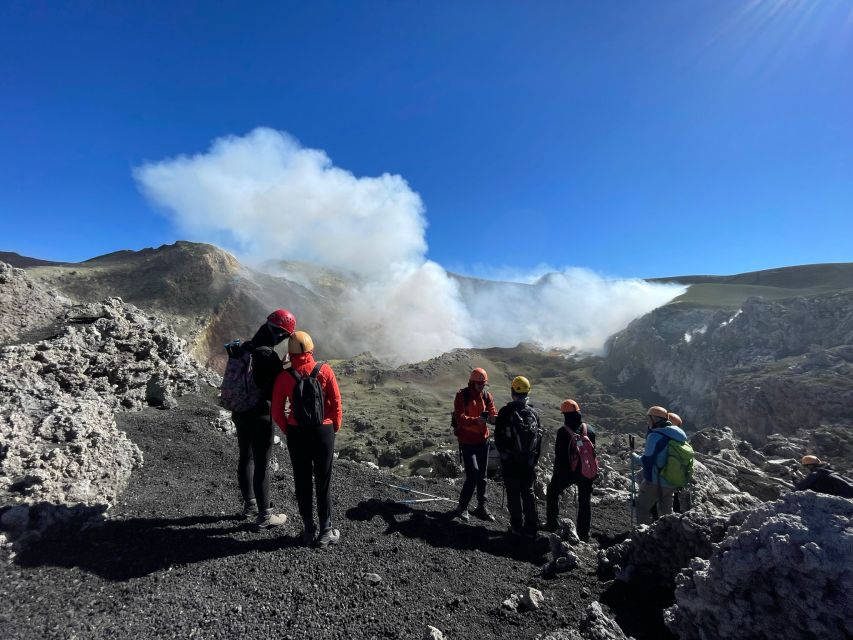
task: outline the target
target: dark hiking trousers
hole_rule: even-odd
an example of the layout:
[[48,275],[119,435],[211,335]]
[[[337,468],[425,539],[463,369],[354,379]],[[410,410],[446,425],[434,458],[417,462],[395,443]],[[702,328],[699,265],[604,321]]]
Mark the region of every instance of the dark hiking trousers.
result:
[[313,529],[313,494],[316,490],[317,513],[320,532],[331,528],[331,501],[330,488],[335,438],[333,425],[324,424],[317,428],[288,425],[286,435],[289,453],[293,469],[294,485],[299,511],[306,529]]
[[513,529],[520,530],[530,533],[535,533],[538,528],[538,518],[534,490],[535,473],[533,469],[525,470],[511,470],[503,467],[503,477],[506,490],[507,506],[510,516],[510,525]]
[[459,507],[462,511],[467,508],[476,488],[478,500],[478,506],[485,506],[486,498],[488,454],[489,443],[478,444],[459,444],[465,473],[465,480],[461,490],[459,501]]
[[593,481],[589,479],[575,476],[570,473],[555,473],[548,485],[546,499],[546,522],[550,528],[558,525],[559,517],[559,498],[564,491],[573,484],[578,484],[578,508],[576,526],[578,536],[584,541],[588,540],[591,521],[591,497],[593,489]]
[[232,413],[232,419],[236,427],[239,450],[238,467],[238,483],[244,501],[257,500],[258,509],[262,514],[270,508],[269,476],[268,468],[275,432],[269,413],[269,405],[263,401],[256,409],[243,413]]

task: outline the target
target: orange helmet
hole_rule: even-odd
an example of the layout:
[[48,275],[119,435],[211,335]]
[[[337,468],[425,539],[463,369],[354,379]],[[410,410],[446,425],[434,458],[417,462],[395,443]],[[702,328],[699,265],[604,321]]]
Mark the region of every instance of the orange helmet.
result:
[[821,464],[821,461],[817,456],[813,455],[807,455],[802,457],[801,464],[805,466]]
[[683,425],[683,421],[679,415],[675,413],[669,412],[668,415],[668,420],[675,426],[681,427]]
[[578,404],[575,400],[571,399],[566,399],[561,403],[560,408],[561,413],[580,412],[580,408]]
[[488,376],[486,372],[483,368],[474,368],[469,377],[469,382],[482,383],[488,383]]
[[299,354],[309,352],[313,352],[314,348],[313,340],[311,339],[310,335],[303,331],[297,331],[290,336],[288,343],[288,352],[291,354]]
[[650,416],[656,418],[668,419],[668,412],[666,408],[659,406],[651,406],[647,412],[647,416]]

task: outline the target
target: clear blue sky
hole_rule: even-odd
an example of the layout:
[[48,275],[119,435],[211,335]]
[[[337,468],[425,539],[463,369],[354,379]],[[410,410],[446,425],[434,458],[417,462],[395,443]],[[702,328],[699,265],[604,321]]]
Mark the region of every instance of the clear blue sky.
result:
[[142,162],[206,150],[212,138],[265,126],[288,131],[306,146],[324,149],[337,165],[359,175],[402,174],[427,204],[429,257],[450,268],[469,272],[480,264],[527,269],[539,264],[588,267],[608,274],[634,276],[738,272],[781,265],[853,260],[853,6],[849,1],[639,0],[597,2],[387,2],[3,2],[0,6],[0,217],[6,230],[0,249],[51,259],[78,260],[122,248],[141,248],[175,241],[181,234],[140,195],[130,171]]

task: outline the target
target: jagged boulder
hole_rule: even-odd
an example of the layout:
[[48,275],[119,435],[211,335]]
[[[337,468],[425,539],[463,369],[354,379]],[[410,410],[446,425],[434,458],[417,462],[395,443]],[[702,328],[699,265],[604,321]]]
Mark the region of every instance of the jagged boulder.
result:
[[676,576],[694,558],[709,558],[712,552],[714,543],[721,541],[730,527],[742,521],[745,516],[743,512],[725,516],[692,510],[682,514],[673,514],[660,518],[650,526],[642,525],[631,533],[631,537],[620,543],[599,552],[599,573],[605,577],[613,576],[628,582],[638,582],[649,589],[662,590],[673,590]]
[[439,478],[455,478],[460,476],[461,470],[458,453],[445,449],[436,450],[432,455],[432,476]]
[[[142,452],[116,427],[113,411],[139,409],[150,401],[153,393],[158,394],[159,406],[165,406],[170,398],[198,389],[200,383],[216,386],[218,378],[184,353],[184,341],[158,319],[143,315],[138,309],[115,298],[100,303],[70,307],[57,336],[34,344],[24,344],[0,348],[0,504],[19,506],[14,517],[6,515],[3,527],[15,533],[15,527],[50,524],[60,519],[61,514],[76,514],[69,505],[108,506],[124,489],[133,470],[142,464]],[[31,518],[22,511],[40,503],[56,506],[57,514]]]
[[738,638],[783,640],[813,637],[830,639],[848,637],[853,624],[853,500],[805,492],[797,492],[751,511],[739,527],[732,527],[708,559],[696,559],[676,580],[676,604],[665,612],[666,625],[682,640],[704,640],[708,638]]
[[592,602],[587,608],[578,629],[564,629],[537,636],[537,640],[632,640],[622,630],[612,617],[605,611],[600,603]]
[[29,279],[23,269],[14,268],[4,262],[0,262],[0,345],[16,342],[28,335],[52,324],[64,311],[67,300],[41,287]]

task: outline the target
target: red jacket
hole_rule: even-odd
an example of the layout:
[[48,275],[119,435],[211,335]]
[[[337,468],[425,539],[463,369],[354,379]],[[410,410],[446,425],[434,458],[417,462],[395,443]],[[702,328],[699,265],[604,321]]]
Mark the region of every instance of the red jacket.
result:
[[[292,374],[285,370],[277,378],[273,387],[271,412],[273,420],[285,434],[288,427],[297,425],[296,419],[292,417],[292,396],[296,382]],[[323,393],[324,407],[324,417],[323,424],[333,425],[335,433],[340,429],[342,422],[342,411],[340,391],[334,373],[329,365],[324,363],[318,373],[317,377]],[[292,354],[291,359],[291,366],[300,374],[305,377],[309,376],[316,364],[311,352],[302,354]],[[287,403],[287,412],[285,415],[285,407]]]
[[454,410],[457,427],[457,436],[460,444],[481,444],[487,441],[490,434],[488,424],[482,425],[478,423],[482,412],[486,411],[491,416],[497,416],[497,411],[490,393],[487,393],[488,405],[484,402],[482,394],[477,392],[469,383],[468,392],[468,402],[464,403],[464,395],[462,390],[457,392],[454,403]]

